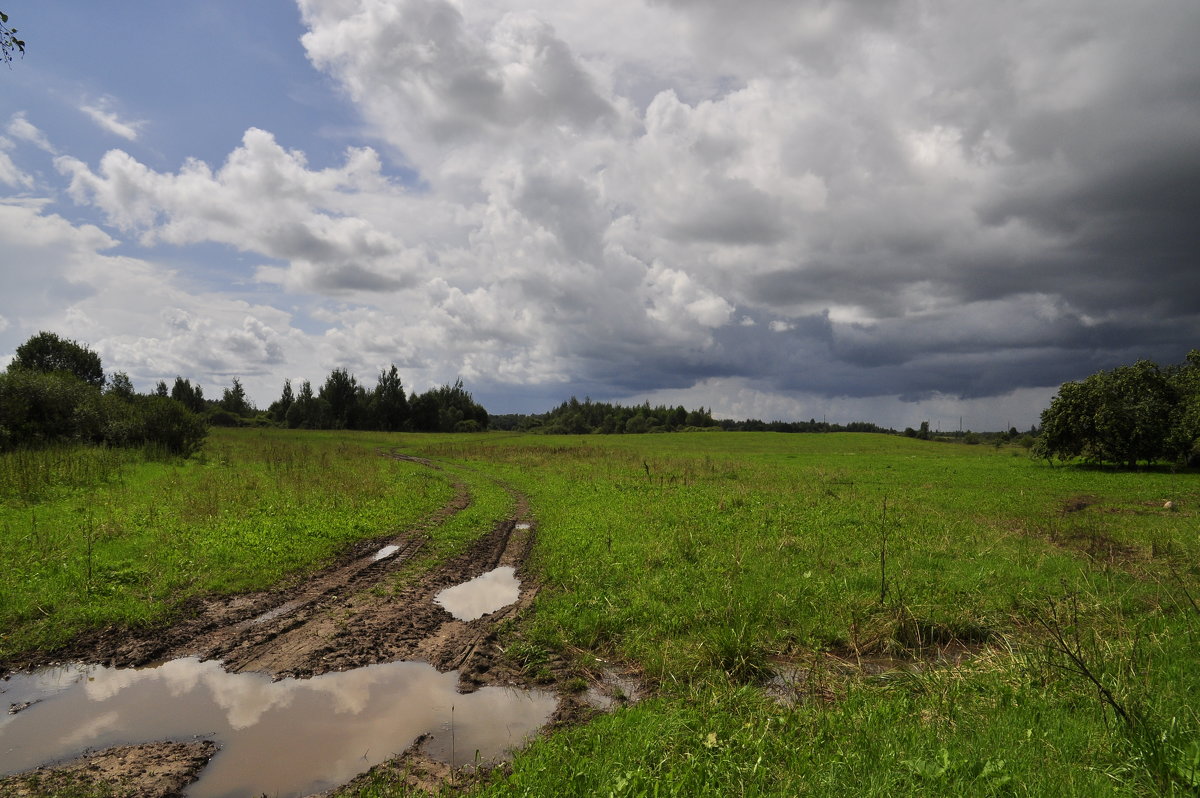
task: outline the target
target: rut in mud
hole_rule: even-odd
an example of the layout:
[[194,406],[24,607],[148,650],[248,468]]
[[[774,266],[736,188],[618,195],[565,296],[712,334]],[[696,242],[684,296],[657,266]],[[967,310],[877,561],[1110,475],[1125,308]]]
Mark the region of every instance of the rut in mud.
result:
[[[114,669],[166,662],[219,660],[230,674],[261,674],[271,679],[319,677],[386,663],[427,662],[440,672],[458,671],[458,691],[469,693],[489,684],[520,685],[525,681],[518,667],[506,661],[496,641],[496,625],[531,605],[537,586],[523,568],[533,542],[534,529],[525,498],[513,491],[516,507],[513,517],[498,524],[461,554],[395,590],[399,572],[424,549],[429,529],[470,505],[469,491],[459,483],[455,498],[422,528],[360,544],[338,562],[298,585],[270,592],[193,602],[185,619],[167,629],[143,633],[109,628],[40,660],[6,664],[24,669],[65,661],[102,663]],[[503,568],[511,569],[520,589],[502,600],[505,604],[472,620],[459,620],[436,600],[446,589]],[[152,757],[169,756],[172,748],[124,746],[112,778],[130,781],[129,795],[177,794],[179,785],[164,792],[146,783],[147,761],[137,752],[148,751]],[[202,756],[187,747],[178,749],[183,784],[200,771],[211,751]],[[578,702],[562,699],[550,720],[553,725],[580,713]],[[72,765],[38,773],[73,772]]]

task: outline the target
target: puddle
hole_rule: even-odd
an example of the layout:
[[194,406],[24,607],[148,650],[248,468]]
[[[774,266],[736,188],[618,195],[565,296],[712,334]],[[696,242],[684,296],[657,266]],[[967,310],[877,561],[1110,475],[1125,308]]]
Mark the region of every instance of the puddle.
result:
[[285,603],[271,610],[269,610],[255,617],[249,621],[248,625],[253,626],[263,624],[296,610],[304,604],[303,600],[294,600]]
[[639,682],[635,677],[609,670],[605,670],[595,684],[588,688],[584,695],[584,700],[593,707],[606,712],[630,703],[635,703],[640,699],[641,690]]
[[397,545],[386,545],[373,555],[372,561],[377,562],[392,556],[401,548]]
[[191,798],[220,798],[251,795],[302,796],[330,788],[403,751],[423,732],[434,736],[426,751],[458,766],[496,758],[519,745],[545,723],[557,704],[553,693],[486,686],[471,695],[457,693],[458,672],[439,673],[424,662],[394,662],[300,680],[274,680],[263,674],[225,672],[218,662],[184,658],[146,669],[112,669],[99,666],[68,666],[14,675],[4,685],[5,704],[32,703],[17,715],[0,715],[0,776],[77,756],[87,749],[169,739],[211,738],[221,749],[185,794]]
[[471,621],[502,608],[517,601],[520,589],[520,582],[515,576],[515,568],[508,566],[501,566],[464,583],[444,590],[437,594],[434,600],[459,620]]

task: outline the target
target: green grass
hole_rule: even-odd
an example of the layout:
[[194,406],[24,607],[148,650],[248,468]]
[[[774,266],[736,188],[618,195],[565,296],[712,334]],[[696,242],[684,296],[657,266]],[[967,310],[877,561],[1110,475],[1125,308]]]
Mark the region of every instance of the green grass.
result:
[[37,490],[2,490],[0,523],[0,659],[31,649],[53,647],[81,630],[113,624],[146,625],[162,622],[188,596],[260,589],[307,573],[328,561],[351,542],[409,528],[444,504],[453,494],[448,480],[440,473],[415,464],[378,457],[374,439],[362,435],[214,430],[201,458],[136,462],[127,456],[92,480],[55,477],[54,472],[84,472],[93,460],[113,457],[95,449],[57,450],[40,459],[26,452],[0,456],[0,474],[10,475],[6,485],[42,484]]
[[[502,631],[506,648],[535,671],[556,655],[587,671],[618,665],[644,673],[650,699],[539,740],[478,790],[503,795],[1189,795],[1200,789],[1200,488],[1196,473],[1051,466],[1030,460],[1023,450],[928,442],[877,435],[684,434],[643,436],[381,435],[231,431],[215,435],[202,462],[113,463],[103,458],[59,473],[49,465],[20,465],[0,515],[2,556],[16,565],[1,577],[4,647],[39,645],[112,618],[153,621],[177,594],[246,589],[297,576],[352,539],[412,525],[452,496],[452,482],[464,483],[475,499],[469,508],[433,528],[431,545],[408,577],[456,554],[514,510],[510,486],[528,495],[538,530],[530,566],[542,583],[533,610]],[[779,704],[764,689],[776,672],[789,667],[803,674],[795,703]],[[882,673],[830,665],[824,651],[848,661],[909,662],[909,668]],[[380,458],[375,450],[393,448],[435,459],[441,471]],[[931,644],[951,640],[967,653],[959,663],[931,662]],[[401,793],[383,782],[364,788],[362,796]]]
[[[1200,744],[1198,631],[1196,510],[1200,497],[1194,474],[1053,467],[1029,460],[1020,449],[930,443],[873,435],[680,434],[573,438],[490,436],[426,443],[423,452],[466,462],[508,480],[530,494],[540,529],[534,563],[544,582],[534,610],[514,632],[525,651],[559,652],[587,668],[614,661],[642,670],[658,692],[655,700],[541,742],[516,758],[512,776],[492,789],[505,794],[1011,794],[1067,795],[1186,793],[1197,780],[1191,764]],[[921,658],[931,641],[967,642],[986,662],[891,678],[837,677],[835,700],[782,709],[764,699],[759,686],[780,663],[809,661],[815,651]],[[1140,720],[1136,728],[1125,724],[1045,629],[1055,616],[1063,640]],[[715,731],[720,746],[703,745]],[[886,573],[880,564],[886,536]]]

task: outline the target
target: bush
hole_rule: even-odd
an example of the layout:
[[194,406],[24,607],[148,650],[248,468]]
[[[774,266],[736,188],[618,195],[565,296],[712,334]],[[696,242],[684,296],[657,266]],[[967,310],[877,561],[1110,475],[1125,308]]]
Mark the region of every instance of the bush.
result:
[[142,398],[142,404],[146,442],[163,446],[172,453],[182,456],[189,456],[199,450],[207,434],[207,428],[202,419],[178,402],[167,397],[151,396]]

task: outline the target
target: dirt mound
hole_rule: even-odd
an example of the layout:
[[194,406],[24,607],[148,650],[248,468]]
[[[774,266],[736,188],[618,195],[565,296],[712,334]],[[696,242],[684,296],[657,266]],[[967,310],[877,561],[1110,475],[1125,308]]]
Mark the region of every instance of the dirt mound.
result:
[[216,745],[209,741],[163,742],[112,748],[89,754],[55,768],[41,768],[21,774],[0,778],[0,795],[17,798],[59,794],[97,794],[110,795],[114,798],[163,798],[180,795],[185,787],[194,781],[216,751]]

